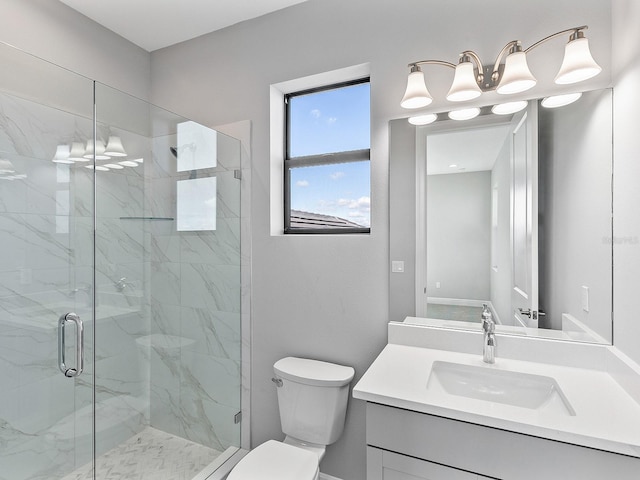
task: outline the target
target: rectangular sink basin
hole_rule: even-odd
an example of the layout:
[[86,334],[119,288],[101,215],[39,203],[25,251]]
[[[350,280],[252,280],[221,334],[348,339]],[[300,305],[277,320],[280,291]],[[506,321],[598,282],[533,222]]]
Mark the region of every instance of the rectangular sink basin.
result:
[[441,361],[434,361],[426,389],[434,392],[443,391],[448,394],[478,400],[503,404],[529,409],[546,411],[573,416],[575,412],[568,401],[555,379],[545,376],[496,369]]

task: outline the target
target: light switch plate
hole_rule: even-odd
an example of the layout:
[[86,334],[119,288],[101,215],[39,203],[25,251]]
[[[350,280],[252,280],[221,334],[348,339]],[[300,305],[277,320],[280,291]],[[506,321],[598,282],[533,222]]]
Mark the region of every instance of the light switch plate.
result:
[[405,270],[404,261],[392,261],[392,273],[404,273]]

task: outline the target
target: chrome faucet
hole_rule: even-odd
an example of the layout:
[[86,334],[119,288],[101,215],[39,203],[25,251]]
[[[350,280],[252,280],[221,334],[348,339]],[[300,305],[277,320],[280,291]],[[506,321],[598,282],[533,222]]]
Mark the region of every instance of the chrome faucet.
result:
[[483,338],[483,362],[491,364],[495,363],[495,352],[496,346],[495,327],[495,323],[492,317],[492,313],[486,304],[483,304],[483,311],[481,316],[482,320]]

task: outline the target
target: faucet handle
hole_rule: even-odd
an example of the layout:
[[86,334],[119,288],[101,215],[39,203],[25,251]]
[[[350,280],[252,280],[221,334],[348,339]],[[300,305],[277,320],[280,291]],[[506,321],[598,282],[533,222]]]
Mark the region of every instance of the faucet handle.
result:
[[495,332],[495,323],[490,316],[489,318],[483,321],[483,329],[486,333],[490,334],[494,334]]
[[493,333],[495,329],[495,323],[492,317],[492,313],[487,304],[483,304],[483,310],[481,315],[481,319],[482,327],[486,334],[490,332]]

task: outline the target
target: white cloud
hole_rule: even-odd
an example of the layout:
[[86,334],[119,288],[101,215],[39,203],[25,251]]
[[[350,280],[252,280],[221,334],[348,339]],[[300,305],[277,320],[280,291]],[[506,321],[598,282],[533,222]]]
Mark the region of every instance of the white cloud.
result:
[[310,114],[312,117],[317,119],[321,117],[321,111],[317,109],[314,109],[310,111]]
[[357,201],[359,207],[369,209],[370,207],[370,197],[360,197]]
[[327,119],[327,123],[330,125],[332,125],[336,123],[337,122],[337,118],[335,117],[331,117]]
[[337,215],[343,218],[349,218],[362,225],[368,227],[370,223],[370,197],[366,196],[363,196],[357,199],[349,198],[340,198],[335,203],[339,209]]
[[339,171],[331,174],[330,177],[333,180],[337,180],[344,177],[346,173]]
[[300,180],[296,182],[296,186],[301,187],[307,187],[309,186],[309,182],[306,180]]

